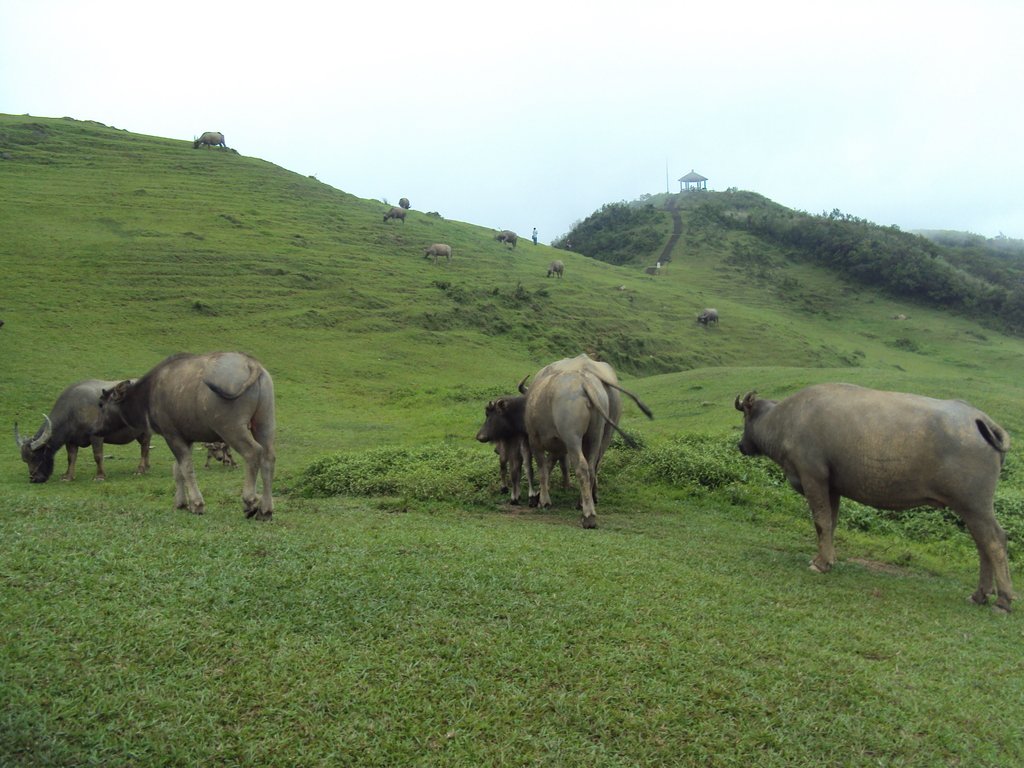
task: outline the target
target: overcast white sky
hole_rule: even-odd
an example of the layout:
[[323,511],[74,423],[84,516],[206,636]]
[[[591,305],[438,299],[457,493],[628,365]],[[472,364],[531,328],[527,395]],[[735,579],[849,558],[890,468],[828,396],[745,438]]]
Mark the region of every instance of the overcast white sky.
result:
[[753,190],[789,207],[816,213],[837,209],[882,224],[1024,238],[1024,2],[1017,0],[863,0],[856,2],[633,0],[474,2],[435,0],[372,2],[145,2],[103,4],[78,0],[0,0],[0,112],[92,120],[138,133],[189,140],[204,130],[222,130],[229,146],[367,199],[410,197],[414,209],[527,235],[535,225],[546,243],[604,204],[664,191],[692,168],[709,178],[709,188]]

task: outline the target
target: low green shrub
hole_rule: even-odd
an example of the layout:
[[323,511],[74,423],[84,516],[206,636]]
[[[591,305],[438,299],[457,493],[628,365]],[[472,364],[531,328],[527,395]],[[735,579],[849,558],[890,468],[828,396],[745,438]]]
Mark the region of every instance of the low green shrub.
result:
[[304,497],[323,497],[339,495],[364,496],[400,496],[422,500],[456,500],[476,502],[490,498],[498,479],[496,458],[487,450],[471,450],[446,444],[411,448],[379,448],[366,451],[341,453],[323,458],[313,463],[301,474],[295,489]]

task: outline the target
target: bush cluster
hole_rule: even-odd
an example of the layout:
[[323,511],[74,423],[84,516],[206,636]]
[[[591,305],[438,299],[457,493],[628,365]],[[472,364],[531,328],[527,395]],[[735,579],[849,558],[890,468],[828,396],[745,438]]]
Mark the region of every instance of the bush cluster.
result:
[[497,459],[491,452],[483,448],[472,450],[445,444],[411,448],[380,448],[359,452],[340,453],[320,459],[308,467],[299,478],[296,489],[302,496],[315,497],[339,495],[368,496],[399,496],[420,500],[481,502],[491,497],[498,480]]
[[[421,501],[451,501],[473,504],[492,504],[498,489],[497,458],[485,448],[473,450],[444,443],[417,448],[380,448],[359,452],[341,453],[318,460],[303,472],[297,484],[297,492],[308,497],[340,495],[365,496],[390,496]],[[803,509],[777,466],[767,459],[755,460],[742,456],[729,435],[684,434],[650,446],[638,434],[638,448],[630,449],[617,437],[602,468],[602,475],[618,488],[636,482],[649,490],[658,487],[724,491],[727,503],[787,508],[792,498],[794,509]],[[945,541],[964,535],[964,525],[952,511],[924,507],[900,511],[880,510],[843,499],[840,525],[869,533],[921,542]],[[995,497],[996,515],[1009,537],[1010,560],[1018,560],[1024,549],[1024,492],[1015,482],[1015,474],[1009,466]]]

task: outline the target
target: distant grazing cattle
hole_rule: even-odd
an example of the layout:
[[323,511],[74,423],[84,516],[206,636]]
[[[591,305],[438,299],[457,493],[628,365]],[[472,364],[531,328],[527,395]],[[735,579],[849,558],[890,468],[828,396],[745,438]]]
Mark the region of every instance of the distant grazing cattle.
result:
[[881,509],[901,510],[926,505],[952,509],[962,519],[976,544],[980,561],[979,586],[970,599],[979,604],[987,603],[989,594],[997,594],[996,609],[1009,612],[1013,595],[1007,557],[1007,537],[994,516],[993,497],[1010,441],[1008,434],[986,414],[960,400],[939,400],[912,394],[879,391],[846,384],[833,383],[808,386],[780,402],[759,399],[752,391],[734,403],[744,415],[744,433],[738,448],[746,456],[766,455],[781,466],[791,486],[807,499],[818,535],[818,552],[810,564],[812,571],[828,572],[836,561],[833,538],[842,496]]
[[424,258],[432,257],[435,264],[437,263],[439,257],[444,257],[449,261],[451,261],[452,255],[451,245],[435,243],[428,247],[425,251]]
[[660,264],[656,264],[658,265],[645,267],[644,270],[645,274],[656,275],[660,274],[660,270],[661,268]]
[[408,198],[402,197],[399,201],[399,207],[406,210],[410,209],[410,202]]
[[[191,449],[194,442],[225,442],[247,462],[242,494],[246,517],[269,520],[273,512],[272,483],[276,458],[274,448],[275,418],[274,388],[270,374],[253,358],[235,351],[201,355],[179,354],[168,357],[135,382],[125,380],[102,392],[99,401],[102,409],[115,412],[128,426],[150,424],[154,432],[163,436],[175,457],[175,508],[189,508],[195,515],[205,512],[205,501],[197,485]],[[262,497],[255,494],[257,474],[262,477]]]
[[705,308],[697,317],[697,322],[706,326],[710,324],[718,324],[719,320],[719,314],[716,308]]
[[614,432],[618,431],[629,444],[636,443],[617,426],[621,411],[620,392],[630,396],[649,418],[652,413],[635,395],[620,387],[614,369],[606,363],[594,361],[584,354],[574,358],[561,360],[544,367],[536,374],[526,396],[525,422],[531,452],[539,467],[539,506],[550,507],[549,479],[552,458],[566,456],[575,473],[581,491],[582,524],[584,528],[596,528],[597,476],[601,461]]
[[98,403],[103,388],[113,386],[115,381],[86,380],[70,385],[60,394],[43,424],[33,437],[22,437],[15,422],[14,436],[22,458],[28,465],[30,482],[37,483],[47,482],[53,471],[55,454],[62,446],[67,449],[68,467],[61,480],[74,481],[78,448],[91,445],[97,469],[95,479],[101,481],[105,479],[103,443],[121,445],[136,441],[141,445],[141,457],[136,472],[140,474],[148,471],[151,432],[144,423],[137,429],[128,427],[117,417],[110,418],[101,412]]
[[203,468],[209,468],[211,460],[233,468],[237,465],[231,453],[230,447],[225,442],[204,442],[203,446],[207,451],[206,461]]
[[516,233],[507,229],[496,234],[495,239],[508,245],[513,248],[517,246],[518,237]]
[[402,208],[394,206],[384,213],[383,221],[386,222],[390,219],[396,219],[401,220],[404,225],[407,212]]
[[207,147],[217,146],[226,148],[224,133],[216,132],[205,132],[198,138],[194,139],[193,146],[195,150],[201,146],[209,146]]
[[559,278],[563,277],[564,271],[564,263],[560,260],[554,260],[549,265],[547,273],[547,277],[554,275]]
[[902,321],[908,319],[908,315],[901,313],[897,313],[899,314],[893,315],[892,319],[899,321]]

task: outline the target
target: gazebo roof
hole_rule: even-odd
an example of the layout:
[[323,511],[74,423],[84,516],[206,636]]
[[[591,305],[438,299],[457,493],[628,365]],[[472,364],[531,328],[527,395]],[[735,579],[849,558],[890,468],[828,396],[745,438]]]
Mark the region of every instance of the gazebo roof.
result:
[[680,178],[679,181],[684,183],[689,182],[700,182],[707,181],[708,179],[692,170],[691,172]]

